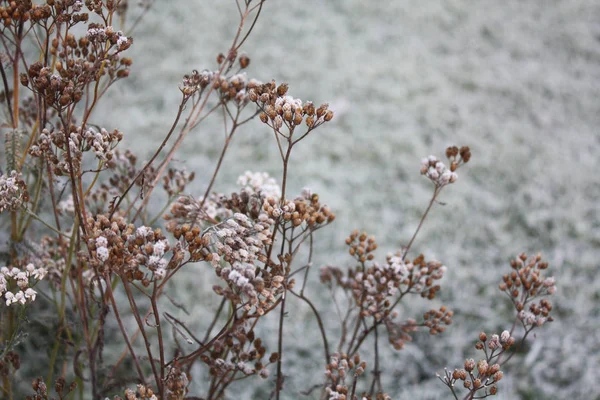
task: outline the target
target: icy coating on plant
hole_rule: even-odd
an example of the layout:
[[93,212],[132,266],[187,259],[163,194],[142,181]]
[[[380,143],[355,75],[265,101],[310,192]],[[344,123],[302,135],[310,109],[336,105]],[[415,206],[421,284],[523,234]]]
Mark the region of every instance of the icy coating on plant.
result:
[[4,297],[6,305],[19,304],[24,305],[32,302],[36,300],[37,292],[32,288],[48,274],[46,268],[36,268],[33,264],[29,263],[23,270],[15,267],[11,268],[4,266],[0,268],[0,296]]
[[[590,372],[597,358],[593,353],[594,277],[595,198],[599,194],[589,175],[570,172],[596,170],[593,64],[595,49],[589,18],[599,7],[586,1],[551,8],[539,3],[464,6],[434,1],[426,7],[383,3],[272,4],[256,0],[203,7],[201,3],[111,2],[70,0],[41,2],[5,1],[1,5],[5,52],[1,55],[3,132],[0,257],[10,271],[32,265],[47,269],[47,283],[21,289],[26,279],[7,280],[0,335],[6,344],[0,362],[9,381],[49,365],[32,384],[7,388],[45,399],[52,388],[62,399],[83,392],[95,398],[183,398],[200,393],[203,398],[294,398],[310,395],[336,399],[435,398],[460,388],[466,399],[490,396],[583,397],[598,386]],[[33,365],[12,349],[27,336],[53,350]],[[420,157],[454,142],[469,143],[475,164],[458,180],[457,168],[470,159],[470,148],[448,146],[445,161],[433,155],[422,160],[420,181],[414,178]],[[467,358],[465,364],[435,379],[450,354]],[[475,331],[496,327],[498,334],[480,335],[475,359],[466,353]],[[542,249],[546,259],[518,255],[507,269],[506,256],[524,249]],[[56,328],[51,338],[29,321]],[[378,236],[354,231],[343,246],[342,234],[358,227]],[[54,370],[58,360],[74,361],[70,367]],[[324,286],[319,286],[314,268],[320,265]],[[298,98],[330,100],[318,106]],[[548,297],[557,293],[560,315]],[[382,258],[377,249],[398,249]],[[419,329],[437,336],[428,339],[418,335]],[[182,43],[203,43],[191,51]],[[296,195],[304,183],[314,188]],[[327,130],[312,131],[333,119]],[[315,364],[328,365],[325,377]],[[270,79],[282,75],[291,85]],[[358,26],[350,15],[362,15]],[[177,27],[168,21],[175,12]]]

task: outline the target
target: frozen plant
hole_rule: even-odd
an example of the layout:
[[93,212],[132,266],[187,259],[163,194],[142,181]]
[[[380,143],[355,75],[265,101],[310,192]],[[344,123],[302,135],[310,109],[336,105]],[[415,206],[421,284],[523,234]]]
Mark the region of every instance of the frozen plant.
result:
[[[237,19],[231,44],[203,67],[184,74],[180,82],[172,85],[181,94],[170,127],[147,160],[142,161],[132,148],[122,149],[125,134],[105,114],[106,126],[99,126],[98,105],[108,103],[104,94],[129,76],[133,60],[126,56],[135,42],[128,34],[154,4],[144,0],[137,9],[127,0],[0,1],[0,39],[4,45],[0,74],[4,164],[0,173],[0,222],[8,237],[0,271],[0,387],[6,398],[46,399],[53,398],[85,399],[210,400],[233,398],[232,387],[265,385],[272,399],[301,396],[288,383],[297,376],[287,366],[285,326],[301,318],[290,298],[302,300],[314,314],[321,339],[310,348],[324,374],[318,382],[297,382],[306,394],[332,400],[385,400],[394,398],[381,377],[392,369],[382,363],[381,352],[391,348],[401,352],[420,329],[442,341],[455,316],[449,305],[435,304],[422,313],[410,312],[405,301],[410,295],[427,302],[438,298],[448,266],[412,249],[419,232],[441,192],[457,181],[457,171],[472,159],[469,147],[448,147],[445,162],[432,155],[422,160],[420,171],[433,184],[432,197],[412,236],[399,248],[379,258],[376,237],[355,229],[346,240],[351,265],[321,267],[319,284],[312,283],[313,257],[321,230],[334,222],[337,215],[320,195],[305,187],[300,193],[291,193],[292,159],[304,139],[336,118],[328,103],[316,104],[293,96],[288,84],[251,78],[250,57],[241,51],[267,3],[263,0],[236,1]],[[476,347],[481,356],[440,377],[457,399],[458,382],[466,391],[466,400],[495,394],[504,372],[502,368],[530,334],[552,320],[549,299],[557,288],[540,257],[518,256],[511,264],[512,270],[504,276],[499,289],[507,295],[515,311],[512,328],[495,335],[480,334]],[[267,131],[281,161],[279,173],[245,171],[231,194],[218,192],[222,167],[238,165],[229,153],[231,143],[250,125]],[[201,131],[207,118],[217,118],[224,132],[206,140],[223,140],[213,170],[189,171],[178,166],[176,155],[190,133]],[[185,271],[193,271],[195,290],[207,282],[208,291],[197,297],[216,299],[213,313],[197,321],[186,320],[189,304],[183,304],[180,288],[185,284]],[[335,308],[340,320],[322,318],[323,306]],[[326,289],[332,301],[317,305],[314,294]],[[22,357],[33,344],[49,351],[36,353],[36,358]],[[269,317],[278,327],[268,335],[262,327]],[[201,192],[192,191],[189,184],[197,177],[204,185]],[[169,5],[161,2],[156,8],[161,12]]]

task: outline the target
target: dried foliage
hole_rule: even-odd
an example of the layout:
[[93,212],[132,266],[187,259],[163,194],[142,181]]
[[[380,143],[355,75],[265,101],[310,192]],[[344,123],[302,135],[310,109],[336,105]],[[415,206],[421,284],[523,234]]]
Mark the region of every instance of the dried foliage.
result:
[[[334,222],[336,214],[309,188],[294,196],[287,191],[293,149],[311,133],[335,118],[327,104],[316,105],[290,96],[288,85],[246,78],[250,57],[239,52],[264,8],[264,0],[238,1],[239,27],[228,50],[217,57],[216,67],[186,74],[179,85],[181,99],[171,127],[151,158],[142,164],[131,150],[116,150],[125,134],[118,129],[99,127],[94,122],[94,111],[108,89],[127,77],[133,61],[125,55],[135,41],[112,25],[134,11],[141,17],[152,4],[145,1],[137,12],[124,0],[48,0],[39,5],[27,0],[0,1],[2,55],[1,74],[5,167],[0,174],[0,225],[10,233],[5,266],[0,267],[0,339],[0,370],[2,393],[8,398],[47,399],[85,398],[146,399],[226,399],[230,387],[259,377],[270,382],[272,398],[278,399],[286,392],[284,364],[284,317],[295,313],[287,302],[290,294],[306,302],[314,313],[323,342],[314,346],[323,353],[323,382],[304,382],[307,395],[319,388],[322,399],[391,399],[379,377],[388,370],[381,365],[379,352],[389,348],[378,336],[385,331],[390,347],[401,351],[419,329],[440,336],[452,323],[453,312],[446,306],[435,306],[421,316],[400,316],[399,307],[409,294],[430,301],[437,297],[447,267],[422,255],[411,255],[413,243],[441,191],[458,180],[457,171],[472,159],[469,146],[447,148],[448,167],[434,155],[423,159],[419,172],[432,182],[432,198],[407,245],[377,262],[375,238],[357,230],[348,236],[349,266],[325,266],[320,269],[320,283],[330,291],[342,325],[337,329],[324,320],[308,293],[317,290],[308,285],[316,232]],[[552,305],[546,297],[555,293],[555,279],[545,276],[548,265],[539,257],[519,256],[511,264],[512,271],[504,275],[500,288],[510,299],[516,312],[512,327],[497,335],[481,334],[475,348],[482,353],[479,361],[465,360],[464,368],[447,371],[440,378],[458,400],[457,382],[466,390],[464,400],[496,395],[503,367],[522,347],[530,332],[551,321]],[[281,158],[282,173],[279,181],[264,173],[245,172],[238,180],[239,190],[226,196],[213,190],[230,143],[241,127],[254,120],[270,131]],[[219,111],[224,117],[225,140],[214,171],[201,174],[207,183],[204,193],[192,195],[185,192],[196,173],[174,168],[172,159],[188,134]],[[201,333],[165,310],[165,299],[181,310],[169,282],[178,280],[178,272],[196,263],[214,271],[213,294],[220,304]],[[53,317],[47,339],[54,342],[47,365],[20,355],[35,307],[51,307]],[[266,314],[278,314],[278,331],[273,334],[276,347],[268,350],[265,338],[257,337],[256,328]],[[191,393],[191,368],[204,369],[207,382],[205,393]],[[17,372],[25,364],[47,378],[26,377],[32,384],[25,395]],[[155,215],[149,201],[155,188],[163,191],[168,203]],[[105,353],[107,343],[121,343],[125,349],[119,358]]]

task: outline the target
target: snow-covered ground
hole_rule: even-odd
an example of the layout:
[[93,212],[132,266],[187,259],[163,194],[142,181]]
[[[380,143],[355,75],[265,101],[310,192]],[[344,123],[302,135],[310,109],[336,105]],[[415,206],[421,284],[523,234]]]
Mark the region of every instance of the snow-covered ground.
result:
[[[513,360],[500,384],[500,399],[594,399],[600,391],[597,374],[600,369],[600,180],[596,169],[600,167],[600,3],[595,0],[478,1],[440,0],[415,1],[308,0],[300,1],[267,1],[257,26],[243,49],[252,57],[248,77],[289,82],[292,96],[331,104],[338,116],[299,146],[291,164],[291,193],[308,186],[338,214],[335,224],[319,232],[315,266],[327,264],[350,265],[343,239],[354,227],[375,234],[380,246],[379,259],[408,241],[431,195],[431,183],[419,175],[419,159],[432,153],[442,156],[446,145],[470,145],[474,157],[459,173],[459,181],[447,189],[441,199],[446,206],[436,206],[412,249],[449,266],[441,294],[442,301],[455,310],[454,323],[441,338],[418,334],[416,342],[400,352],[386,350],[384,388],[396,399],[447,399],[450,393],[434,376],[445,367],[461,366],[465,358],[478,356],[472,346],[480,331],[495,332],[511,327],[504,308],[506,300],[496,288],[512,257],[521,252],[542,252],[557,280],[558,291],[553,300],[556,321],[540,330],[526,354]],[[180,95],[177,86],[183,74],[195,69],[215,69],[215,55],[227,49],[238,23],[235,1],[182,0],[156,3],[133,34],[135,41],[128,54],[135,60],[131,77],[112,88],[104,109],[107,128],[118,127],[127,134],[126,142],[145,158],[158,146],[174,117]],[[302,318],[288,318],[285,346],[286,395],[288,399],[304,398],[298,393],[321,381],[323,368],[315,322],[304,305],[290,301],[289,312]],[[275,142],[261,122],[251,123],[235,138],[215,188],[226,193],[235,190],[235,178],[246,170],[266,171],[279,178],[280,166]],[[218,117],[190,135],[177,156],[178,162],[198,174],[190,193],[201,195],[213,169],[223,136]],[[191,308],[190,325],[208,318],[210,283],[199,267],[182,274],[179,300]],[[271,383],[257,380],[257,392],[246,391],[240,398],[267,398]],[[316,278],[308,293],[320,298],[322,310],[330,305]],[[414,299],[405,310],[406,317],[415,316],[428,305]],[[276,325],[276,317],[263,326],[266,332]]]

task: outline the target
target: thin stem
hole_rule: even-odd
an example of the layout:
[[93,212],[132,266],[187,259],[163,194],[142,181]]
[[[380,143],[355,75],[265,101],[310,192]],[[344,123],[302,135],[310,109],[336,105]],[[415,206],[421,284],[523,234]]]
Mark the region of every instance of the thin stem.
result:
[[5,96],[7,104],[7,107],[9,111],[8,113],[10,117],[11,121],[11,126],[15,126],[14,116],[12,111],[11,100],[10,96],[9,95],[9,88],[4,67],[2,62],[0,62],[0,74],[2,77],[2,79],[4,87]]
[[55,228],[47,223],[41,218],[36,214],[30,210],[26,208],[23,209],[32,217],[43,224],[45,226],[53,231],[59,235],[64,237],[71,240],[71,236],[68,235]]
[[152,296],[150,300],[154,316],[157,332],[159,346],[160,368],[160,379],[161,383],[157,385],[159,389],[161,399],[164,395],[164,386],[162,382],[164,382],[165,374],[165,361],[164,348],[163,337],[160,319],[160,315],[158,309],[156,300],[157,298],[157,287],[156,280],[153,285],[153,291]]
[[129,301],[132,313],[138,325],[138,327],[142,335],[153,373],[154,377],[160,393],[162,393],[162,387],[163,383],[158,372],[152,355],[151,344],[145,330],[143,321],[141,320],[139,311],[132,293],[128,283],[127,278],[121,277],[122,283],[123,281],[125,291]]
[[199,207],[202,209],[209,195],[216,178],[218,174],[226,153],[226,152],[235,132],[238,126],[237,123],[237,117],[239,116],[239,112],[235,119],[229,135],[226,137],[225,142],[218,161],[210,181],[206,189],[203,197]]
[[282,368],[283,336],[283,328],[285,313],[285,292],[286,288],[284,286],[284,293],[282,296],[279,320],[278,337],[278,352],[277,367],[276,390],[276,400],[280,400],[280,393],[283,386],[283,382],[284,378],[282,372]]
[[179,106],[178,112],[170,130],[161,144],[150,160],[146,164],[142,169],[132,181],[125,191],[120,196],[118,201],[113,208],[109,216],[109,220],[110,220],[127,194],[135,184],[143,175],[146,171],[151,165],[158,156],[168,141],[175,129],[178,123],[187,102],[189,98],[184,95],[181,102]]
[[328,343],[324,326],[322,319],[316,308],[312,302],[302,294],[303,293],[298,294],[291,289],[287,290],[294,295],[307,303],[311,308],[317,320],[323,343],[325,360],[326,365],[329,362],[330,358]]
[[122,334],[133,360],[136,369],[141,382],[146,382],[144,375],[139,364],[138,359],[135,353],[121,319],[114,296],[112,290],[110,282],[110,278],[108,276],[104,279],[108,284],[106,285],[107,289],[107,294],[111,302],[115,316]]
[[[238,50],[243,44],[249,36],[253,29],[260,15],[263,6],[264,0],[261,0],[259,5],[258,6],[258,10],[250,27],[248,31],[244,37],[242,39],[235,49]],[[244,16],[241,17],[244,18]],[[248,10],[251,11],[253,10]]]
[[379,355],[378,346],[379,348],[378,339],[378,330],[375,324],[374,335],[375,333],[374,342],[374,364],[373,377],[372,384],[370,390],[370,394],[373,395],[375,389],[375,385],[378,385],[379,390],[381,390],[380,376],[379,365]]
[[224,297],[223,297],[216,313],[208,328],[206,333],[202,342],[205,343],[208,339],[222,311],[226,302],[226,298]]
[[425,211],[419,223],[417,228],[408,244],[405,249],[403,255],[402,260],[404,260],[410,249],[420,230],[425,220],[435,201],[441,190],[441,187],[436,186],[431,199],[426,210]]

